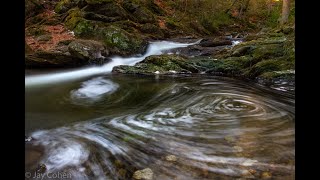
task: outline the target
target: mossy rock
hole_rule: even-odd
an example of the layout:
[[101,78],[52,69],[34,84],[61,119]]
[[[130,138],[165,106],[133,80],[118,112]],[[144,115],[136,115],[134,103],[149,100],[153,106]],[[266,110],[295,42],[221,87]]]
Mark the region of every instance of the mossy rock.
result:
[[81,0],[61,0],[55,7],[54,11],[57,13],[61,14],[66,12],[70,9],[76,6]]
[[136,1],[128,0],[124,0],[123,4],[122,5],[128,12],[133,13],[139,8],[141,7],[140,2]]
[[83,15],[79,8],[73,8],[68,11],[68,15],[65,19],[64,21],[65,25],[68,29],[73,30],[81,19],[82,19]]
[[106,49],[102,43],[96,41],[90,40],[75,40],[68,45],[68,49],[71,55],[79,58],[84,60],[95,61],[95,60],[103,58],[103,56],[108,56],[109,52]]
[[282,71],[287,70],[294,69],[294,62],[289,61],[281,59],[271,59],[269,60],[264,60],[257,63],[249,70],[248,75],[250,77],[256,77],[264,73],[276,71]]
[[276,57],[279,57],[284,55],[284,51],[283,44],[267,44],[269,45],[265,45],[257,46],[253,51],[252,49],[252,54],[253,58],[258,59],[268,59]]
[[278,78],[280,78],[285,79],[283,78],[289,79],[293,79],[295,75],[295,71],[293,70],[286,70],[282,71],[273,71],[262,73],[263,74],[259,75],[259,78],[264,78],[266,80],[272,80]]
[[128,18],[128,14],[126,10],[124,9],[118,4],[112,1],[108,2],[110,1],[99,4],[89,4],[85,7],[82,10],[85,12],[90,12],[108,17],[118,17],[124,20]]
[[138,1],[127,0],[125,1],[124,1],[122,5],[127,11],[131,13],[132,16],[131,17],[133,21],[140,23],[151,23],[155,22],[155,18],[153,14],[149,9],[145,7],[145,3],[144,5],[143,3]]
[[144,7],[139,7],[141,8],[136,9],[132,14],[135,18],[137,22],[142,23],[153,23],[155,22],[155,18],[151,11]]
[[147,24],[143,24],[141,28],[140,27],[141,32],[150,34],[154,35],[158,37],[164,37],[164,34],[160,28],[161,27],[159,27],[155,25],[150,23],[145,23]]
[[94,25],[91,21],[87,20],[80,18],[82,19],[78,19],[75,27],[73,30],[75,35],[79,37],[91,37],[95,35],[93,35],[94,33]]
[[84,12],[84,18],[90,20],[99,21],[107,23],[119,21],[124,19],[125,18],[119,16],[113,17],[109,17],[104,15],[93,13],[95,12]]
[[249,46],[245,46],[235,47],[232,51],[231,56],[236,57],[242,56],[250,54],[255,47],[256,46],[252,46],[248,45]]
[[188,62],[187,59],[184,58],[180,56],[172,55],[163,55],[155,56],[157,55],[153,56],[150,56],[134,66],[118,66],[114,67],[113,72],[129,74],[144,74],[148,75],[153,74],[174,74],[197,73],[200,71],[196,68],[195,68],[193,64]]
[[114,26],[118,27],[124,30],[129,33],[139,33],[139,31],[137,29],[140,27],[139,24],[132,22],[134,21],[128,20],[121,20],[123,21],[118,21],[111,23],[110,24]]
[[84,0],[87,2],[85,3],[92,4],[100,4],[114,2],[114,0]]
[[110,47],[113,54],[127,55],[137,53],[143,53],[145,50],[147,43],[137,34],[131,34],[120,28],[112,25],[107,27],[101,28],[98,31],[100,37],[106,46]]

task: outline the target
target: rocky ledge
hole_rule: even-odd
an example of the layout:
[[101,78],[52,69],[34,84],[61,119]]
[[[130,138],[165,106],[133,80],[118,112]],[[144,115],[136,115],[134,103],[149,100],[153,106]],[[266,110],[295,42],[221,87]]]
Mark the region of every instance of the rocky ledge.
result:
[[[217,51],[208,56],[197,56],[195,57],[175,54],[154,56],[147,57],[146,59],[134,66],[127,66],[123,65],[114,67],[113,72],[116,73],[137,74],[150,75],[158,74],[162,75],[175,74],[206,74],[231,77],[252,80],[264,85],[287,84],[294,86],[295,76],[294,33],[289,33],[285,34],[281,31],[277,30],[266,32],[248,36],[245,41],[231,48],[226,48],[222,51]],[[181,51],[190,52],[191,47],[188,47]]]

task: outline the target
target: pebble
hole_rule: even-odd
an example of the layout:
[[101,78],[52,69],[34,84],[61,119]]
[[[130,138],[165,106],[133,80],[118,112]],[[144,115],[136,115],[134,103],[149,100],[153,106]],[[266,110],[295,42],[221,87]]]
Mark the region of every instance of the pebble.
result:
[[136,171],[133,175],[133,178],[136,179],[141,180],[139,179],[144,180],[152,180],[153,178],[153,171],[149,168],[144,168],[146,169]]
[[272,176],[270,172],[263,172],[261,176],[262,179],[270,179]]
[[166,161],[172,162],[176,162],[177,161],[177,157],[173,155],[169,155],[165,157]]

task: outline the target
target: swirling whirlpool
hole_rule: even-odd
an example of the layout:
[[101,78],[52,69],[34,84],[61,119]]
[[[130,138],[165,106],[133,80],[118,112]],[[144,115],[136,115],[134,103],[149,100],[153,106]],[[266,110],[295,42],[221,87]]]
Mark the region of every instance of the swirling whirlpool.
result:
[[[32,172],[37,170],[39,164],[45,164],[47,173],[62,172],[69,173],[72,179],[132,179],[135,171],[150,168],[152,172],[152,178],[161,180],[170,179],[235,179],[239,178],[258,179],[264,178],[285,179],[294,179],[295,165],[294,94],[276,92],[239,81],[209,77],[167,77],[145,78],[121,76],[107,76],[88,79],[54,87],[45,87],[26,90],[26,131],[32,138],[31,142],[26,142],[26,171]],[[42,92],[46,92],[44,96],[38,96]]]

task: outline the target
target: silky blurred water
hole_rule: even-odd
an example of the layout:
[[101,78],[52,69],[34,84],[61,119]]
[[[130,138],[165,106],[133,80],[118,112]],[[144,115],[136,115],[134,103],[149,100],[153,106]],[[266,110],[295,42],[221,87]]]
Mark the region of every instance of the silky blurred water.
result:
[[[236,179],[240,178],[257,179],[264,178],[267,174],[274,179],[294,179],[295,165],[295,107],[294,94],[278,91],[236,80],[206,76],[198,77],[167,77],[161,76],[145,77],[108,74],[104,76],[95,76],[56,85],[48,85],[26,88],[26,135],[33,138],[30,142],[26,142],[26,171],[34,172],[39,164],[45,164],[47,168],[47,173],[66,172],[71,174],[72,179],[132,179],[133,173],[137,170],[149,168],[153,171],[153,179],[161,180],[170,179]],[[169,155],[176,156],[176,161],[172,162],[165,158]]]

